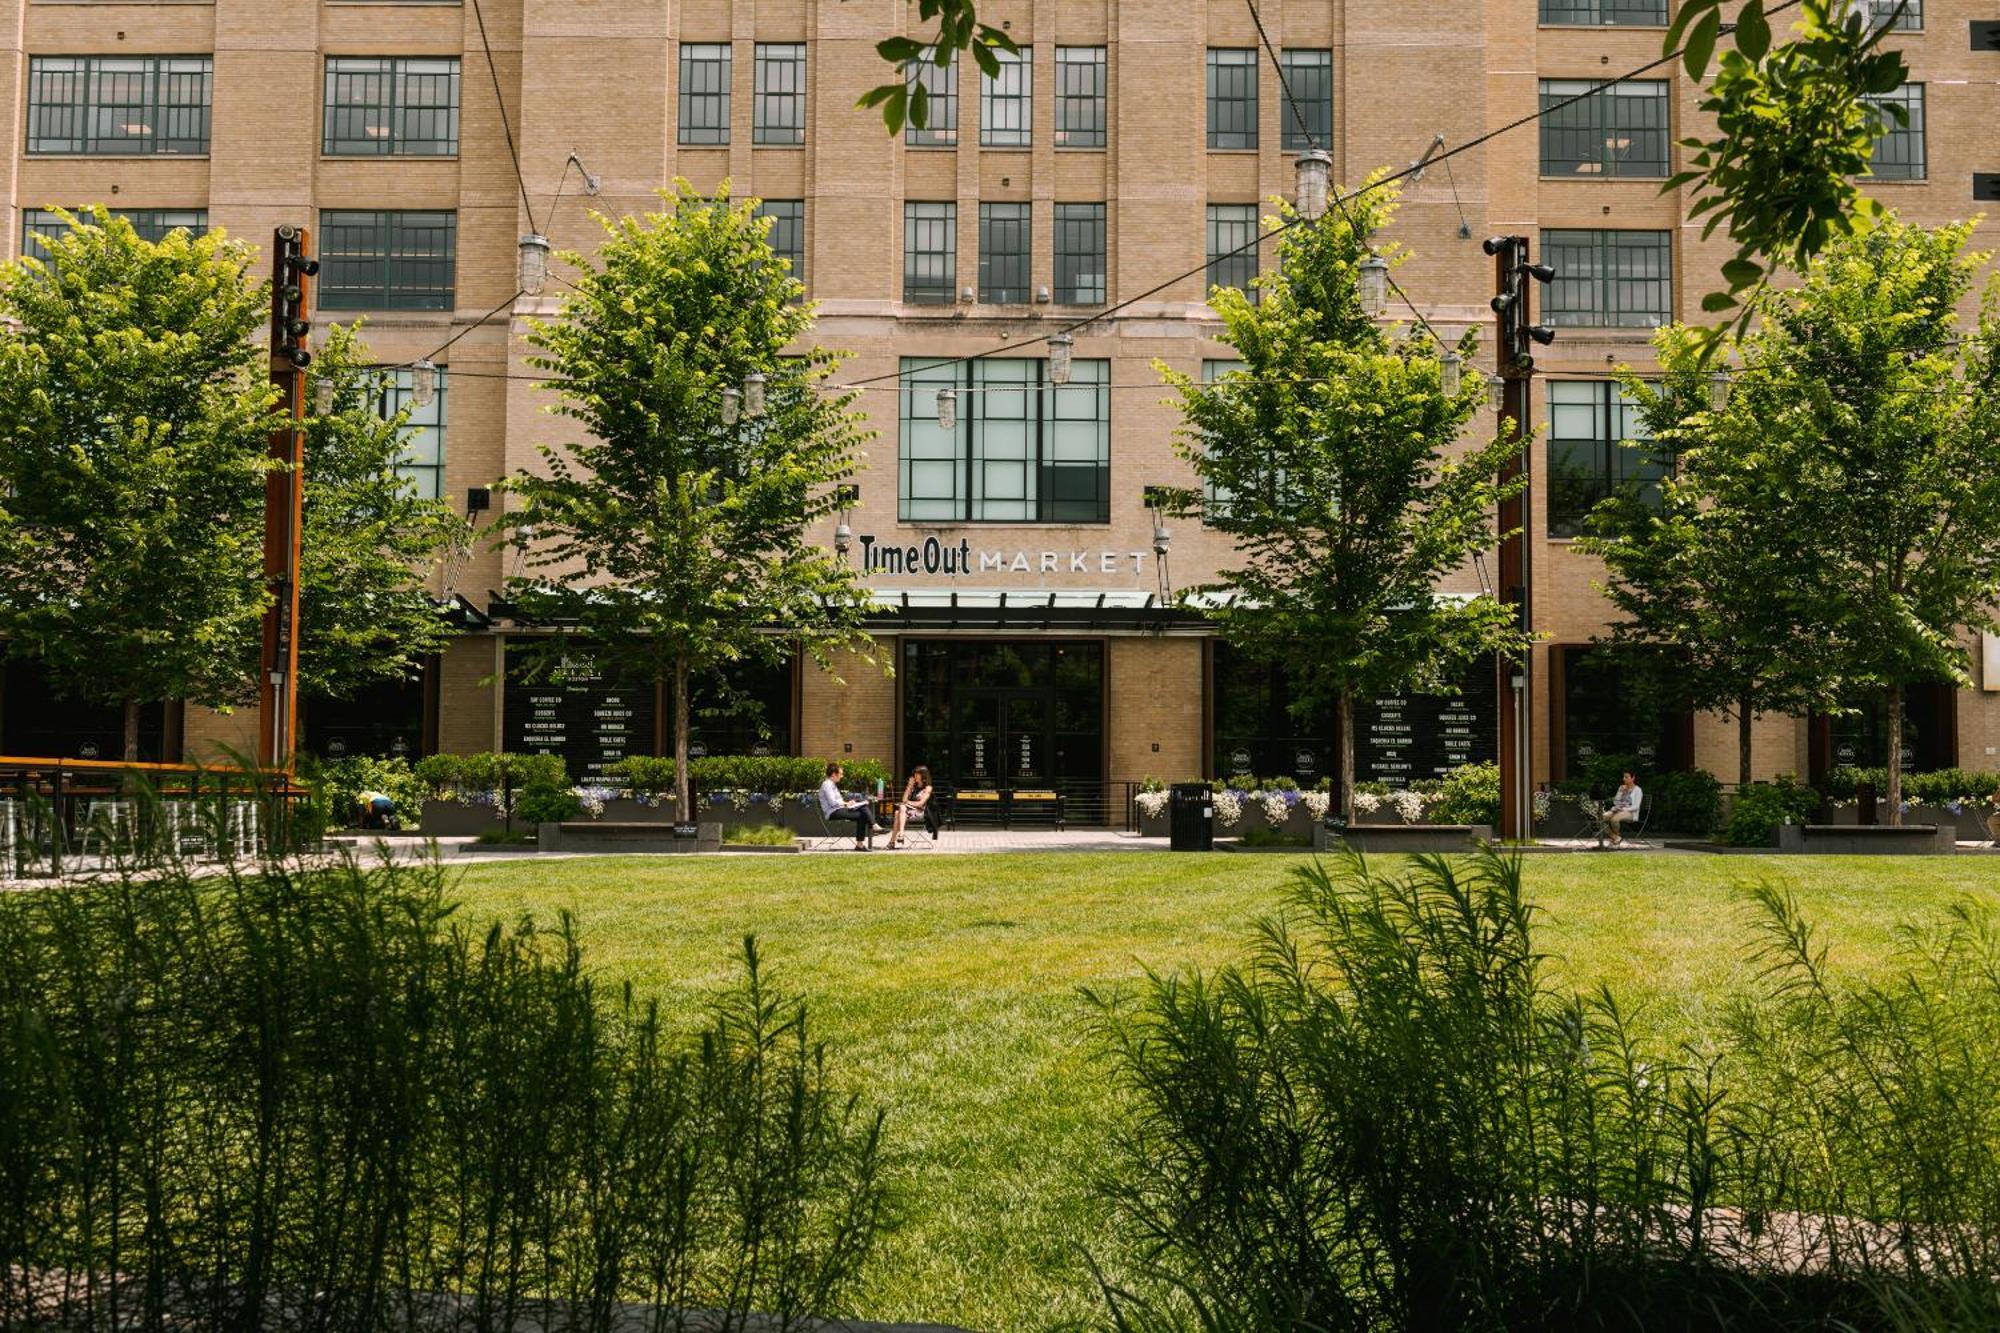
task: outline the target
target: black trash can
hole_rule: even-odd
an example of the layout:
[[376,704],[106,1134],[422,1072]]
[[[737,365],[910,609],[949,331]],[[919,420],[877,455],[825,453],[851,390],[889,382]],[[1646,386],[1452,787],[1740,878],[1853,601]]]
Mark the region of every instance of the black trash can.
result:
[[1213,849],[1213,792],[1207,783],[1177,783],[1170,788],[1170,849],[1174,851],[1209,851]]

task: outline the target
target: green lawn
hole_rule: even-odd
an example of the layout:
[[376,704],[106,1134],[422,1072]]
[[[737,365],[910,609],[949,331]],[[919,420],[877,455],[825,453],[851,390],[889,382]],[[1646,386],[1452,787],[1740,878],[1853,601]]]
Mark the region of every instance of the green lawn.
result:
[[[672,1003],[731,982],[743,934],[756,933],[776,977],[811,1000],[821,1035],[835,1043],[837,1068],[890,1110],[891,1142],[904,1157],[905,1223],[877,1260],[858,1313],[876,1319],[936,1320],[978,1329],[1040,1328],[1097,1311],[1084,1254],[1105,1249],[1094,1224],[1087,1177],[1101,1157],[1107,1103],[1077,988],[1130,982],[1144,970],[1216,964],[1236,957],[1254,918],[1271,910],[1297,856],[1116,853],[1059,855],[634,858],[498,863],[469,869],[461,886],[470,911],[481,917],[575,913],[595,964],[607,978],[632,979]],[[1750,980],[1737,946],[1745,934],[1739,887],[1760,880],[1791,888],[1826,932],[1836,965],[1881,966],[1893,949],[1897,923],[1969,895],[2000,907],[2000,858],[1807,860],[1770,857],[1532,857],[1528,877],[1545,919],[1539,943],[1577,985],[1608,981],[1625,1001],[1645,1001],[1652,1024],[1697,1035],[1723,995]]]

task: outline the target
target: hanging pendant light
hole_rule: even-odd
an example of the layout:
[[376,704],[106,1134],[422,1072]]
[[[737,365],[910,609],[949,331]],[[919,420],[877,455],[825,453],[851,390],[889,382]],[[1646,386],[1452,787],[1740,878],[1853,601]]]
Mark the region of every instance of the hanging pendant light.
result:
[[1329,153],[1320,149],[1308,149],[1301,152],[1295,160],[1295,208],[1298,214],[1309,220],[1316,220],[1324,214],[1329,204],[1332,159]]
[[528,295],[538,295],[543,292],[549,272],[550,244],[546,237],[538,233],[528,233],[519,239],[519,271],[518,284],[521,291]]
[[1051,382],[1058,386],[1067,385],[1071,379],[1073,344],[1073,336],[1066,330],[1050,336],[1047,341],[1049,354],[1048,367]]
[[721,417],[724,425],[731,427],[737,425],[741,415],[742,395],[740,390],[732,386],[724,388],[721,392]]
[[417,361],[412,367],[412,398],[416,406],[423,408],[428,407],[435,401],[437,385],[437,366],[427,358]]
[[1385,312],[1387,304],[1389,269],[1388,262],[1379,255],[1371,254],[1361,261],[1358,270],[1358,295],[1365,314],[1371,319],[1378,318]]
[[766,376],[761,372],[753,372],[744,378],[743,397],[744,415],[753,420],[764,417],[766,409]]
[[1486,381],[1488,404],[1491,409],[1497,412],[1506,410],[1506,398],[1507,382],[1501,375],[1495,374],[1487,377]]
[[954,389],[946,388],[937,391],[936,400],[937,422],[940,428],[947,430],[955,429],[957,418],[956,410],[957,394]]
[[1440,357],[1440,390],[1447,397],[1456,397],[1460,391],[1462,384],[1463,359],[1456,351],[1445,350]]
[[1719,412],[1726,408],[1731,390],[1731,378],[1727,369],[1717,369],[1710,375],[1710,398],[1712,409]]
[[330,415],[334,410],[336,398],[336,387],[333,380],[322,374],[315,378],[315,402],[317,411],[322,415]]

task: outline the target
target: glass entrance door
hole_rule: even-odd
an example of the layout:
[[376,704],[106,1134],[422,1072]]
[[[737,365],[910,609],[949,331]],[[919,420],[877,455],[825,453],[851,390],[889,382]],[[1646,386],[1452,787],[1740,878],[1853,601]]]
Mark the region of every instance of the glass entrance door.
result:
[[941,788],[951,791],[1055,790],[1064,793],[1070,811],[1103,804],[1102,644],[1094,642],[905,640],[902,656],[904,703],[903,771],[918,763],[928,764]]

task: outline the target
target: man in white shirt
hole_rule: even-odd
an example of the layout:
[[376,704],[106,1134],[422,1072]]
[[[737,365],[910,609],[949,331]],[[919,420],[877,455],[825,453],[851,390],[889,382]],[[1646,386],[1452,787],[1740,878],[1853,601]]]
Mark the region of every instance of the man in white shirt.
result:
[[1636,821],[1643,799],[1643,790],[1638,786],[1633,771],[1624,771],[1620,786],[1614,794],[1610,806],[1600,814],[1599,846],[1604,846],[1607,836],[1612,847],[1622,845],[1621,824]]
[[830,827],[835,821],[850,821],[855,823],[855,850],[863,851],[872,850],[872,835],[877,826],[872,805],[868,800],[847,801],[839,786],[843,773],[842,765],[831,761],[826,767],[826,776],[819,790],[818,800],[823,817]]

